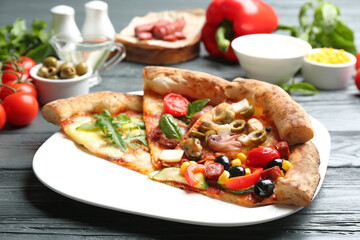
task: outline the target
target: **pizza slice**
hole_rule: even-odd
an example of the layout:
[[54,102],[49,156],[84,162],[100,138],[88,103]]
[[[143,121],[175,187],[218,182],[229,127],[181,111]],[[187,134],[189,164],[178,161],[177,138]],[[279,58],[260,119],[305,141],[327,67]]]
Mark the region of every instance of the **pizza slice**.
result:
[[[289,204],[297,206],[305,206],[310,203],[320,179],[319,168],[320,160],[316,147],[310,141],[314,135],[310,119],[302,107],[298,104],[284,91],[278,87],[267,83],[254,80],[247,80],[239,78],[224,86],[224,98],[222,102],[204,114],[192,125],[176,147],[170,150],[163,150],[160,154],[166,151],[166,156],[171,156],[172,165],[150,175],[153,179],[180,188],[196,191],[210,197],[250,207],[271,204]],[[172,131],[171,125],[167,131]],[[211,100],[211,94],[207,95]]]
[[98,92],[71,98],[58,100],[46,104],[42,109],[42,114],[45,120],[60,126],[68,137],[78,144],[86,148],[90,153],[120,165],[139,172],[145,174],[155,171],[151,161],[145,133],[145,127],[142,116],[142,108],[143,100],[142,96],[110,92]]
[[[211,109],[214,105],[218,104],[226,99],[225,92],[225,88],[230,82],[206,73],[166,67],[151,67],[144,67],[143,73],[144,89],[144,118],[153,165],[158,169],[162,169],[163,167],[172,165],[171,159],[174,156],[163,154],[163,150],[174,149],[178,144],[181,138],[188,130],[191,126],[202,114]],[[161,122],[176,125],[178,128],[173,137],[168,135],[160,128],[165,124],[160,124]]]

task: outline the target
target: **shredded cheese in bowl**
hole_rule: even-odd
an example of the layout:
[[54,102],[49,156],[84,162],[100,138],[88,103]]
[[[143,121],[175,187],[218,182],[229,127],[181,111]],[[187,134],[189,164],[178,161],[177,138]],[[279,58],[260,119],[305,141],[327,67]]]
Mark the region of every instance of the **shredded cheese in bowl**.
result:
[[306,58],[310,60],[322,63],[333,64],[341,64],[350,62],[351,60],[344,50],[343,49],[323,48],[321,50],[315,53],[309,54],[306,55]]

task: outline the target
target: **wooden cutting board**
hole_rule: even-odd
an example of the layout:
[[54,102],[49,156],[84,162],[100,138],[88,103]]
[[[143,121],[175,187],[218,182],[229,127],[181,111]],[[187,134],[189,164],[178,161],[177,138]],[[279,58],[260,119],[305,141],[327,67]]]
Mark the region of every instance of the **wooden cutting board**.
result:
[[[193,9],[191,10],[180,10],[160,12],[149,12],[146,16],[133,18],[127,27],[124,28],[120,33],[115,35],[115,41],[119,42],[125,45],[127,54],[126,60],[141,63],[155,65],[168,65],[187,61],[195,58],[199,55],[200,49],[200,42],[201,30],[205,20],[205,11],[202,9]],[[135,35],[134,29],[137,26],[163,19],[168,20],[172,22],[182,17],[184,17],[186,24],[183,30],[186,36],[186,39],[173,42],[153,39],[151,40],[139,40]]]

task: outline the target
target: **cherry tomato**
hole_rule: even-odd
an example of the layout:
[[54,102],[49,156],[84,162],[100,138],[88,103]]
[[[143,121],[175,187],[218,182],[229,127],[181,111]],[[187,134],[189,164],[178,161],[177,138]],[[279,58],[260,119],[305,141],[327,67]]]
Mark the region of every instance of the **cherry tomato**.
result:
[[246,162],[246,165],[252,167],[262,167],[262,168],[266,167],[267,163],[275,158],[280,158],[280,153],[275,149],[268,147],[259,147],[251,150],[248,154]]
[[356,54],[356,61],[357,59],[356,64],[356,69],[359,69],[360,67],[360,52]]
[[8,122],[14,125],[19,126],[24,126],[30,123],[35,119],[37,115],[39,110],[39,106],[38,102],[34,96],[28,93],[18,92],[10,95],[3,101],[3,106],[5,110]]
[[358,69],[354,79],[355,79],[355,84],[357,87],[359,91],[360,89],[360,69]]
[[3,128],[6,122],[6,113],[4,108],[2,104],[0,104],[0,130]]
[[[19,82],[21,83],[16,82],[12,84],[8,84],[8,86],[12,87],[12,88],[21,92],[26,92],[32,94],[36,99],[37,97],[37,92],[35,87],[29,83],[25,82]],[[0,89],[0,98],[2,101],[8,96],[14,93],[14,91],[10,88],[6,86],[2,86]]]
[[261,174],[263,170],[261,168],[256,168],[250,175],[240,176],[227,179],[224,185],[227,189],[235,191],[243,190],[244,189],[254,186],[260,179]]
[[11,70],[20,71],[20,69],[21,67],[23,71],[28,73],[32,67],[34,67],[36,64],[36,62],[32,59],[29,57],[25,56],[21,56],[21,61],[10,61],[5,63],[4,66],[4,70]]
[[189,102],[186,98],[178,94],[172,93],[170,93],[165,96],[163,101],[164,107],[165,112],[170,114],[175,117],[187,116],[187,109]]
[[12,70],[7,70],[3,72],[2,79],[2,83],[5,84],[10,84],[14,82],[14,81],[21,80],[19,81],[23,82],[29,78],[29,73],[27,72],[23,72],[23,73]]

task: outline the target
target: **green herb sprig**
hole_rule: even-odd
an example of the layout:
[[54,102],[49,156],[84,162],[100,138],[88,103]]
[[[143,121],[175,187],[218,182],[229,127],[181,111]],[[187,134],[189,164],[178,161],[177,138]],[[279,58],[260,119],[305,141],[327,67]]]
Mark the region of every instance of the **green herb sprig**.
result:
[[318,91],[314,86],[309,83],[303,82],[298,82],[298,83],[293,79],[291,83],[291,84],[283,82],[277,85],[279,86],[284,89],[284,90],[290,94],[294,92],[301,92],[306,94],[313,95],[318,93]]
[[[313,48],[330,47],[338,49],[342,49],[355,55],[357,52],[354,40],[354,33],[343,21],[340,15],[340,12],[338,7],[330,2],[326,2],[322,0],[312,0],[302,5],[299,14],[299,22],[300,26],[291,26],[278,24],[278,30],[290,31],[291,35],[309,42]],[[313,17],[309,17],[309,13],[313,12]]]
[[43,20],[38,19],[34,19],[31,25],[30,31],[28,32],[25,19],[21,18],[17,18],[12,25],[7,25],[0,27],[0,61],[8,61],[10,57],[14,55],[19,57],[25,55],[31,58],[36,62],[40,62],[46,57],[50,55],[56,55],[52,47],[48,41],[50,37],[46,31],[47,22]]
[[202,110],[205,106],[210,100],[211,99],[200,99],[202,100],[197,100],[193,102],[188,104],[187,111],[187,118],[191,120],[192,116],[196,113],[202,111]]
[[[139,147],[133,143],[136,140],[140,141],[142,144],[147,145],[146,135],[141,133],[138,135],[132,136],[131,129],[128,130],[128,134],[125,138],[123,135],[124,131],[123,125],[130,123],[134,124],[138,129],[144,129],[145,127],[144,122],[135,122],[130,119],[125,113],[121,113],[115,118],[112,117],[108,110],[103,110],[102,113],[93,115],[96,119],[95,123],[87,123],[83,124],[76,128],[76,130],[86,130],[90,131],[97,130],[101,130],[105,135],[111,139],[113,144],[123,152],[126,152],[127,146],[132,146]],[[121,128],[121,132],[117,131]]]

